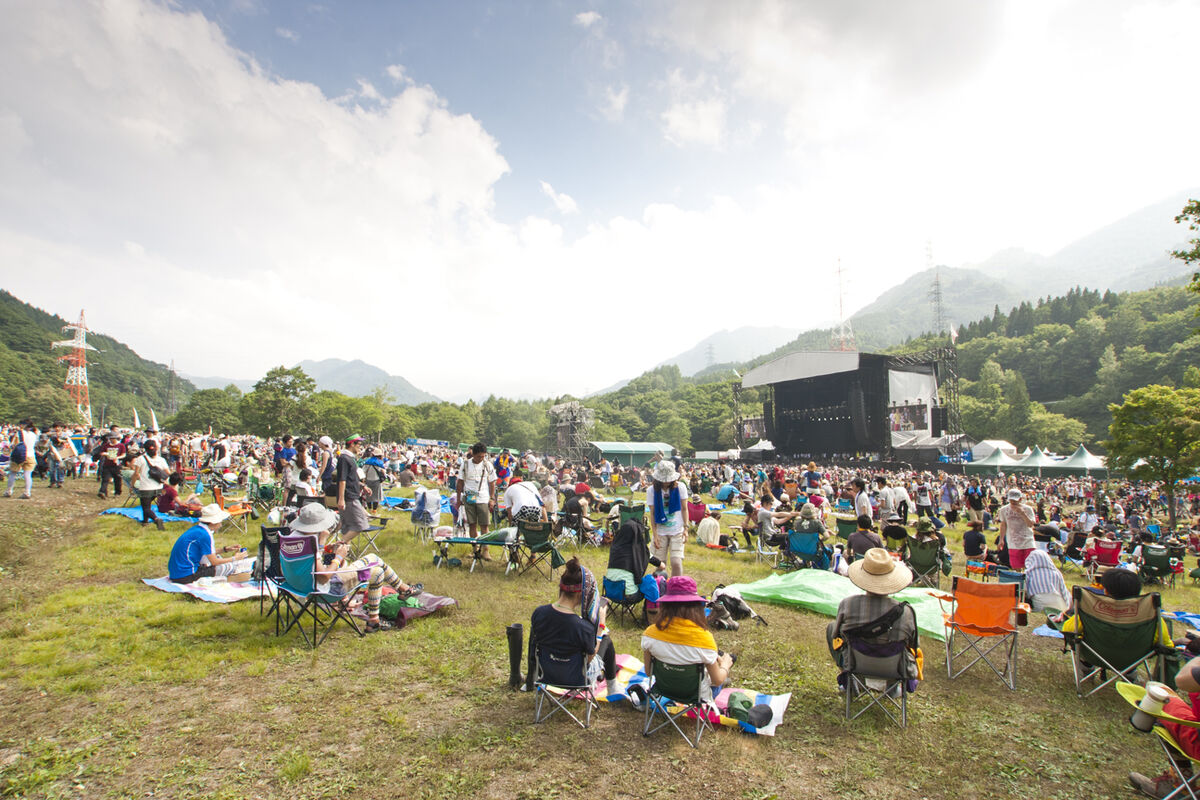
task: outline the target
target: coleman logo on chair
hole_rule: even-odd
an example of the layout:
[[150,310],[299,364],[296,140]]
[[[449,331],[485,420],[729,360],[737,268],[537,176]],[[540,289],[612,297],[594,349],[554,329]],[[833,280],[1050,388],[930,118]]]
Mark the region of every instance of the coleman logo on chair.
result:
[[282,554],[289,556],[303,555],[306,550],[306,544],[303,540],[298,542],[281,542],[280,549]]

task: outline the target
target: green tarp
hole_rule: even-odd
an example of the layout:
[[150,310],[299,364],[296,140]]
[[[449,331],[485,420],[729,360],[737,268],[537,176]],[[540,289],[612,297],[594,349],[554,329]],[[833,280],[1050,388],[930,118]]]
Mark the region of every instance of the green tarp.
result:
[[[864,593],[846,578],[829,571],[814,569],[803,569],[788,573],[773,575],[752,583],[734,585],[728,588],[737,590],[746,601],[801,607],[831,617],[835,616],[840,601],[847,596]],[[929,594],[930,588],[907,588],[893,595],[896,599],[909,602],[913,606],[921,634],[941,641],[945,638],[942,612],[938,600]]]

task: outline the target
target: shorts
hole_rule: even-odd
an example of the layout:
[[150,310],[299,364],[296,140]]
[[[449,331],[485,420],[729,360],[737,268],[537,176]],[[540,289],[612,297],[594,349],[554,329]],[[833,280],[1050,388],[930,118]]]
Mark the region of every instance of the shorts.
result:
[[341,524],[340,529],[343,534],[365,531],[370,525],[361,501],[356,498],[345,498],[345,508],[340,513]]
[[684,556],[684,547],[686,535],[682,533],[673,535],[660,537],[664,542],[664,547],[658,548],[653,546],[653,540],[651,543],[651,554],[664,563],[675,559],[682,560]]
[[1032,552],[1034,548],[1010,548],[1008,549],[1009,563],[1012,570],[1023,570],[1025,567],[1025,562],[1028,555]]
[[514,521],[537,522],[541,521],[542,511],[542,507],[537,505],[532,505],[523,507],[513,515]]
[[466,521],[468,525],[475,525],[483,527],[487,527],[490,523],[491,518],[489,504],[487,503],[471,503],[469,504],[464,502],[463,507]]

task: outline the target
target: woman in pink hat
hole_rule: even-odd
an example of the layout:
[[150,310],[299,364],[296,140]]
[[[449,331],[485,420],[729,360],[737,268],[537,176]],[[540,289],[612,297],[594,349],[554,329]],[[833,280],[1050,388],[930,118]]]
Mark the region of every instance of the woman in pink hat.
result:
[[731,655],[718,650],[713,636],[708,628],[705,613],[705,599],[697,594],[695,579],[685,575],[677,575],[668,579],[664,593],[659,598],[660,605],[656,622],[645,629],[642,637],[643,659],[648,675],[651,670],[651,658],[674,665],[682,665],[702,663],[707,667],[702,679],[701,698],[702,702],[712,702],[712,686],[720,687],[728,678],[733,659]]

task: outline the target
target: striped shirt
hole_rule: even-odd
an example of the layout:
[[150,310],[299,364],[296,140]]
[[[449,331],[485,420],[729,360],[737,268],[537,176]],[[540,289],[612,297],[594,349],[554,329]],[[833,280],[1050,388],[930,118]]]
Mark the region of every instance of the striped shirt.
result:
[[1036,549],[1026,556],[1025,569],[1025,591],[1027,596],[1031,597],[1041,594],[1053,594],[1063,599],[1063,608],[1069,606],[1071,596],[1066,586],[1064,578],[1047,553]]

